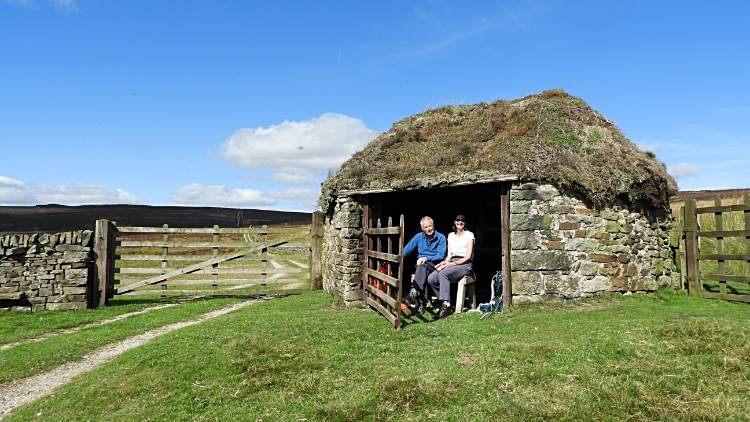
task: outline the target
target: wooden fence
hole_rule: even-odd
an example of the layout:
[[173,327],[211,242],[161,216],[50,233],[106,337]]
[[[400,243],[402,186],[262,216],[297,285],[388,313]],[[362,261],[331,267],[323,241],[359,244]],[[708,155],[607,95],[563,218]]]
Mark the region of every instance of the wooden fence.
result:
[[[695,199],[687,199],[681,211],[681,218],[683,238],[679,247],[685,251],[681,255],[683,278],[691,296],[737,301],[750,302],[750,195],[744,195],[743,203],[735,205],[721,205],[721,199],[716,199],[713,207],[697,207]],[[726,213],[743,212],[744,227],[740,230],[725,230]],[[713,214],[713,223],[715,230],[701,230],[700,215]],[[726,242],[731,238],[738,238],[741,253],[725,253]],[[745,261],[744,274],[737,274],[739,266],[733,266],[735,274],[728,274],[726,261]],[[713,271],[714,264],[712,260],[716,262],[715,272],[706,272]]]
[[320,256],[323,230],[321,212],[313,214],[313,224],[294,228],[270,228],[266,226],[254,228],[173,228],[166,225],[162,227],[119,227],[113,222],[98,219],[95,232],[99,292],[98,303],[103,306],[113,295],[178,295],[227,296],[244,295],[295,294],[322,288]]

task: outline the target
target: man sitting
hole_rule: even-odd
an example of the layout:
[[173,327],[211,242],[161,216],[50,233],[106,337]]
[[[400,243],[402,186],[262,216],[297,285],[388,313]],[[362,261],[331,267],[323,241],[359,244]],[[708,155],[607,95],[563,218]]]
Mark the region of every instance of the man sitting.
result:
[[428,276],[435,271],[437,265],[442,261],[446,254],[446,237],[434,230],[434,223],[431,217],[426,216],[421,219],[420,224],[422,232],[416,235],[405,247],[403,251],[404,256],[411,255],[416,249],[418,257],[415,274],[410,293],[402,299],[405,304],[412,306],[419,304],[415,315],[420,316],[424,314],[427,301],[424,291]]

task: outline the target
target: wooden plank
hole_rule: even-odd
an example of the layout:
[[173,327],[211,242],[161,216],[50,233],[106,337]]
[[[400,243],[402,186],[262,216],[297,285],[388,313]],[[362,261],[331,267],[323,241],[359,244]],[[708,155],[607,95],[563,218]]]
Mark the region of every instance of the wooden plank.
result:
[[372,285],[365,285],[364,288],[370,293],[376,296],[385,302],[390,306],[395,308],[397,304],[396,300],[391,296]]
[[396,316],[389,312],[388,312],[386,308],[381,305],[371,298],[368,298],[367,305],[371,306],[387,319],[395,328],[397,323]]
[[94,300],[92,302],[94,306],[106,306],[108,302],[107,290],[109,285],[108,280],[115,278],[111,273],[112,267],[109,260],[112,255],[110,249],[114,249],[114,245],[111,242],[112,235],[111,231],[114,230],[114,225],[108,220],[104,219],[96,220],[95,229],[95,240],[94,248],[96,259],[97,289]]
[[[715,224],[715,229],[720,232],[723,231],[723,218],[721,212],[717,212],[714,214]],[[716,244],[716,254],[720,256],[724,254],[723,247],[723,237],[717,237]],[[725,268],[725,260],[722,258],[718,260],[718,274],[722,275],[726,273]],[[726,294],[726,282],[722,280],[720,283],[720,294]],[[721,206],[721,198],[715,198],[715,204],[716,208]],[[701,258],[696,257],[697,260]]]
[[[214,228],[168,228],[166,233],[175,234],[214,234]],[[122,227],[118,227],[118,232],[123,233],[164,233],[164,229],[156,227],[141,227],[126,226]],[[251,233],[255,234],[259,234],[263,232],[263,230],[258,228],[220,228],[217,233],[224,234],[247,234]],[[264,231],[269,234],[281,234],[290,233],[305,228],[310,228],[306,226],[301,227],[291,228],[271,228]]]
[[720,231],[696,231],[696,236],[700,237],[715,238],[722,237],[720,238],[733,237],[745,237],[750,236],[750,230],[742,230]]
[[319,290],[323,289],[322,262],[322,242],[324,234],[324,216],[322,212],[318,211],[313,213],[313,218],[311,228],[311,241],[310,239],[311,255],[310,257],[311,261],[309,268],[310,276],[310,290]]
[[685,244],[685,234],[684,230],[685,218],[685,207],[681,206],[680,210],[680,214],[678,230],[679,236],[679,245],[680,273],[680,287],[683,291],[687,289],[687,266],[685,252],[686,249]]
[[[300,268],[272,268],[262,269],[238,268],[211,268],[191,271],[191,274],[276,274],[299,273],[304,271]],[[173,268],[168,268],[164,269],[160,268],[118,268],[120,274],[164,274],[177,269]]]
[[[117,255],[115,259],[123,261],[162,261],[164,256],[160,255],[122,254],[124,255]],[[272,254],[265,258],[259,257],[239,257],[232,260],[235,261],[261,261],[270,259],[278,261],[285,261],[303,258],[307,259],[308,255],[292,255],[297,258],[290,258],[286,255],[280,256]],[[211,255],[169,255],[166,261],[203,261],[214,258]]]
[[725,260],[723,261],[732,260],[739,260],[743,261],[750,260],[750,254],[697,254],[696,257],[699,260]]
[[695,211],[696,214],[705,214],[721,212],[746,211],[750,211],[750,205],[746,204],[737,204],[739,205],[718,206],[710,207],[706,207],[696,208]]
[[[226,285],[247,284],[261,284],[267,281],[268,284],[277,283],[297,283],[295,282],[305,283],[309,282],[309,278],[289,279],[265,279],[261,278],[229,279],[201,279],[179,280],[172,279],[158,283],[161,285],[162,283],[168,285],[199,285],[222,284]],[[140,281],[140,279],[123,279],[119,280],[114,280],[122,286],[128,285]]]
[[402,258],[398,255],[386,253],[385,252],[369,251],[368,254],[369,257],[372,258],[380,259],[396,263],[400,263],[401,259]]
[[[261,242],[254,242],[250,243],[242,242],[192,242],[170,241],[166,242],[162,241],[119,241],[119,246],[124,247],[165,247],[170,248],[174,247],[197,248],[216,248],[220,247],[227,248],[246,248],[264,244]],[[280,243],[284,243],[284,246],[291,247],[308,246],[309,242],[291,242],[285,241]]]
[[698,296],[699,290],[697,275],[696,242],[696,216],[695,212],[696,204],[694,199],[687,199],[685,202],[685,225],[684,229],[685,233],[686,259],[687,266],[688,292],[690,296]]
[[[746,205],[749,209],[744,210],[744,227],[745,231],[750,230],[750,195],[745,194],[743,198],[744,205]],[[750,254],[750,233],[745,237],[746,241],[746,252]],[[746,275],[750,277],[750,259],[747,260]]]
[[368,228],[366,233],[368,234],[377,235],[395,235],[399,234],[399,227],[386,227],[382,228]]
[[365,274],[386,282],[390,285],[396,287],[398,286],[398,280],[395,278],[379,272],[380,271],[370,268],[365,269]]
[[[462,186],[476,184],[513,181],[519,180],[519,176],[510,174],[508,175],[501,175],[494,177],[487,178],[474,181],[463,181],[442,185],[438,187],[430,187],[422,186],[398,190],[411,190],[443,188],[455,186]],[[396,190],[391,188],[387,188],[385,189],[363,190],[342,190],[337,193],[341,196],[358,195],[364,195],[380,193],[392,192]]]
[[[362,278],[363,286],[368,284],[370,284],[370,279],[367,275],[367,270],[372,269],[372,264],[369,256],[371,248],[371,236],[366,233],[371,224],[371,209],[368,201],[364,206],[363,215],[363,226],[364,230],[363,239],[364,247],[363,258],[365,271]],[[363,302],[365,306],[367,306],[369,295],[368,291],[363,287]]]
[[501,186],[500,199],[500,204],[501,220],[500,224],[501,230],[501,268],[503,275],[503,295],[504,307],[512,306],[511,264],[510,237],[509,221],[510,215],[510,193],[511,183],[505,183]]
[[750,302],[750,295],[738,295],[730,294],[714,293],[705,291],[701,291],[697,296],[703,298],[714,299],[718,299],[732,301],[746,302]]
[[124,294],[131,296],[170,296],[174,295],[185,296],[255,296],[278,295],[293,295],[307,293],[309,289],[270,289],[260,290],[222,289],[220,290],[145,290],[131,291]]
[[396,302],[398,303],[397,310],[396,329],[401,330],[402,315],[401,302],[403,297],[404,287],[403,249],[405,245],[404,241],[405,231],[405,218],[403,214],[401,214],[399,220],[399,231],[398,261],[398,273],[397,277],[398,289],[396,293]]
[[720,281],[745,282],[750,282],[750,276],[733,275],[719,274],[701,274],[697,277],[701,280]]
[[[256,251],[264,247],[271,247],[285,242],[285,241],[301,236],[295,233],[284,238],[271,241],[264,245],[256,246],[246,250],[237,252],[232,254],[219,257],[196,264],[187,267],[154,277],[124,288],[118,289],[118,293],[123,293],[138,287],[156,283],[173,277],[178,275],[185,274],[200,270],[206,266],[240,257]],[[303,233],[305,234],[309,233],[309,229]]]

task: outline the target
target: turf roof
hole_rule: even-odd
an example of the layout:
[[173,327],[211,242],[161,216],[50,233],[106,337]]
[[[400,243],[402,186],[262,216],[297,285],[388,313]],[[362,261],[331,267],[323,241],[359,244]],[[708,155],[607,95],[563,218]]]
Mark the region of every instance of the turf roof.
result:
[[522,180],[546,181],[580,193],[597,206],[604,205],[623,195],[631,202],[647,201],[656,206],[667,204],[668,198],[677,192],[677,186],[673,178],[667,174],[665,166],[652,155],[641,150],[625,136],[613,122],[605,118],[581,99],[556,89],[518,99],[468,105],[448,106],[428,110],[395,123],[389,131],[383,133],[345,162],[337,173],[330,176],[323,184],[320,204],[325,212],[332,204],[334,193],[341,190],[392,189],[414,189],[502,175],[514,174]]

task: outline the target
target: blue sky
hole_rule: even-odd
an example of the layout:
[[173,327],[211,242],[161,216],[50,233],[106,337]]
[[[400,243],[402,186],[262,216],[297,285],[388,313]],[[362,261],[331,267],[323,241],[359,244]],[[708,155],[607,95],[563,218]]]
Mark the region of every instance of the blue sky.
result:
[[750,39],[748,2],[696,2],[504,1],[482,2],[418,1],[263,2],[223,1],[0,0],[0,205],[135,203],[158,205],[205,205],[311,211],[326,173],[396,121],[432,106],[510,99],[556,87],[581,98],[617,124],[635,144],[655,152],[677,178],[682,190],[750,188]]

